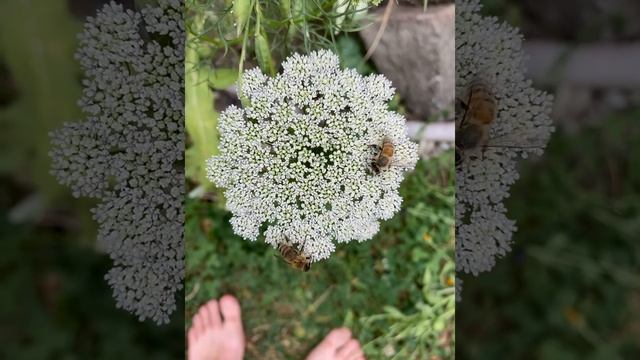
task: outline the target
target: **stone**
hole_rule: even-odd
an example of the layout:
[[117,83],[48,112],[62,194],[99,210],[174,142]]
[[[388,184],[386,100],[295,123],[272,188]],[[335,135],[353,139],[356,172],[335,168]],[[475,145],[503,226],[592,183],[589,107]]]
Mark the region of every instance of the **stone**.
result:
[[[379,71],[387,76],[400,94],[411,114],[424,120],[452,107],[455,95],[455,4],[429,5],[425,13],[422,7],[412,6],[394,6],[380,41],[372,55],[372,59]],[[359,32],[367,48],[371,47],[378,32],[385,8],[381,7],[372,13],[378,18],[370,25]]]

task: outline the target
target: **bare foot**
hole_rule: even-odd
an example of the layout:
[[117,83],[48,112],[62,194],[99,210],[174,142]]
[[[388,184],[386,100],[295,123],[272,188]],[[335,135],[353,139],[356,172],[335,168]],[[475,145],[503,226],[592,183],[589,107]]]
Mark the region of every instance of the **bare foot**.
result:
[[345,328],[339,328],[333,330],[325,337],[321,343],[317,345],[307,357],[306,360],[366,360],[360,346],[358,340],[351,338],[351,333],[349,329]]
[[241,312],[239,303],[232,295],[226,295],[221,298],[219,302],[214,299],[201,307],[193,319],[192,325],[188,333],[188,360],[243,360],[245,342],[241,319]]

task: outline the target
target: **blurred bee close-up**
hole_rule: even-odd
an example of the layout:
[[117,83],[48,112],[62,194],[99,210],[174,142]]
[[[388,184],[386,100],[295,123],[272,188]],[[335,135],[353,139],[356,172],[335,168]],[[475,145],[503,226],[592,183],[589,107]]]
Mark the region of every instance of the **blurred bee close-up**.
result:
[[376,175],[381,172],[390,168],[392,164],[393,156],[395,151],[395,147],[389,138],[385,137],[383,140],[381,145],[376,145],[379,151],[373,158],[371,164],[372,169]]
[[374,174],[378,175],[379,174],[390,169],[392,167],[407,168],[406,164],[399,163],[397,158],[393,157],[396,155],[396,150],[395,145],[392,140],[388,137],[384,137],[381,144],[370,145],[376,148],[376,153],[371,159],[370,167]]
[[311,261],[310,257],[306,255],[303,251],[296,248],[290,241],[286,240],[278,244],[277,249],[281,256],[283,260],[295,269],[300,270],[306,272],[310,270],[311,265]]
[[488,83],[480,79],[476,79],[471,82],[465,95],[464,99],[457,98],[456,103],[457,107],[456,111],[462,111],[461,120],[456,125],[456,135],[455,139],[456,147],[456,153],[455,158],[457,166],[461,164],[464,155],[464,151],[486,146],[488,139],[489,128],[496,118],[497,108],[497,101],[493,91]]

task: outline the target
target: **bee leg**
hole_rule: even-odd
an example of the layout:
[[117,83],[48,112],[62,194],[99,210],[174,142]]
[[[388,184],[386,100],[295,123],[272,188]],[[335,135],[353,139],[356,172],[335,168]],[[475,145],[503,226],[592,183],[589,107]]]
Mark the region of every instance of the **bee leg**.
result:
[[376,173],[376,175],[380,173],[380,169],[377,165],[376,161],[372,161],[371,164],[371,170],[372,170],[375,175]]
[[468,110],[468,104],[464,102],[465,101],[458,97],[456,97],[455,100],[455,105],[456,109],[460,108],[465,111]]
[[[468,104],[464,102],[461,98],[457,97],[455,99],[455,111],[454,115],[456,120],[457,129],[456,127],[456,135],[457,137],[458,128],[463,126],[466,122],[466,120],[468,109]],[[461,119],[458,123],[459,114],[461,113],[465,113],[461,116]]]
[[485,153],[488,148],[489,147],[485,144],[484,144],[481,149],[481,152],[482,160],[484,160],[484,157]]
[[462,148],[456,145],[454,154],[455,156],[455,167],[458,168],[462,163],[463,154],[462,156],[463,151]]

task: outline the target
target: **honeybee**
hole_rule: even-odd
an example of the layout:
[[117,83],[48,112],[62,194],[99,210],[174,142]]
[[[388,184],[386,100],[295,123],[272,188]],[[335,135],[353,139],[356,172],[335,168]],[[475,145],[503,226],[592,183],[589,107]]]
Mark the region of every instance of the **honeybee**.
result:
[[278,244],[277,249],[281,256],[283,260],[289,264],[292,268],[306,272],[310,270],[311,265],[311,261],[310,257],[301,250],[297,249],[288,239],[284,239],[286,240]]
[[381,171],[386,170],[391,166],[395,150],[395,146],[394,145],[389,138],[385,137],[381,145],[376,147],[379,147],[379,152],[372,159],[371,166],[375,174],[379,174]]
[[372,157],[371,162],[371,169],[375,174],[379,174],[383,171],[385,171],[392,167],[406,168],[407,166],[403,164],[398,163],[394,157],[395,153],[395,145],[389,137],[384,137],[381,145],[370,145],[377,149],[377,153]]
[[480,79],[472,80],[466,95],[466,102],[460,99],[456,99],[457,101],[456,105],[460,105],[464,112],[462,118],[456,128],[456,153],[455,157],[456,165],[461,164],[464,151],[486,146],[488,141],[489,128],[496,118],[497,108],[497,101],[493,91],[488,83]]
[[455,160],[456,167],[461,164],[466,150],[470,150],[481,147],[484,149],[493,148],[511,148],[520,150],[533,148],[538,150],[545,145],[529,145],[521,146],[517,145],[489,144],[489,131],[490,127],[496,119],[498,105],[496,97],[490,85],[485,81],[479,78],[475,78],[471,83],[465,96],[466,102],[456,97],[456,113],[463,111],[462,119],[456,123],[455,145],[456,147]]

